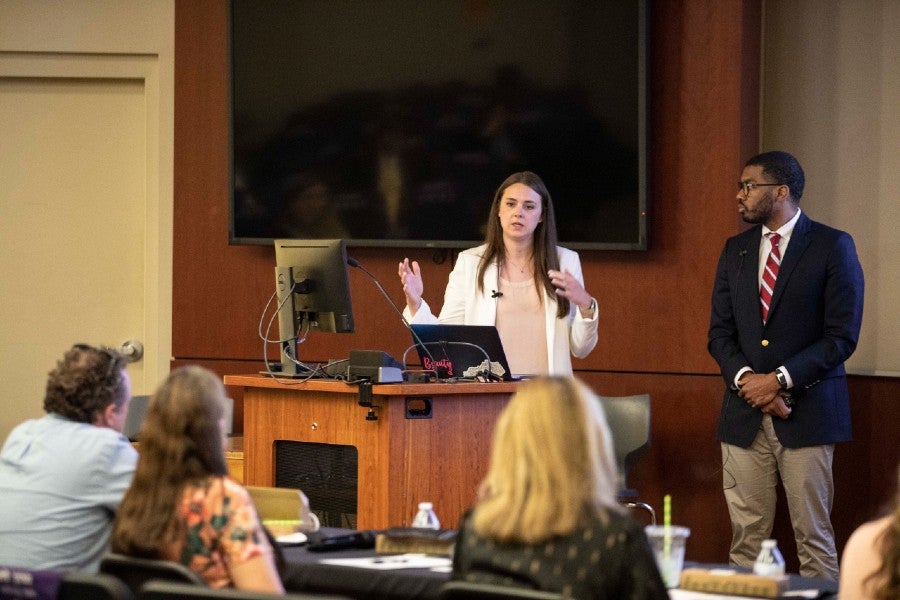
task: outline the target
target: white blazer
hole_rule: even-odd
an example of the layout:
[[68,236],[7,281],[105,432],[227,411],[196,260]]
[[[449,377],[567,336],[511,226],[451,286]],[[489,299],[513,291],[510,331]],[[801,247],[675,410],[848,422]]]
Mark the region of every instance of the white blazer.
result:
[[[441,323],[479,325],[496,325],[497,298],[491,298],[492,291],[498,289],[498,269],[496,264],[488,265],[484,278],[484,290],[479,290],[477,283],[477,268],[486,246],[483,245],[460,252],[449,278],[442,307],[439,317],[435,317],[424,298],[414,317],[406,306],[403,316],[412,324]],[[596,345],[598,338],[598,309],[590,319],[582,318],[575,303],[571,304],[569,314],[564,318],[556,318],[557,302],[544,296],[545,318],[548,363],[551,375],[563,375],[573,373],[571,355],[582,358],[588,355]],[[583,286],[583,276],[579,257],[576,252],[557,246],[560,270],[568,270]]]

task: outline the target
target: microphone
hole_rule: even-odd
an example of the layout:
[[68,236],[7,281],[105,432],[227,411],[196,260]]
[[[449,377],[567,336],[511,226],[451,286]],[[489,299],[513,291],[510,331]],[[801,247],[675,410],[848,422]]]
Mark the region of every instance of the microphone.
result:
[[739,251],[738,255],[740,259],[736,277],[739,281],[745,257],[748,252],[746,245]]
[[503,296],[503,293],[497,290],[492,290],[491,297],[492,298],[499,298]]
[[399,316],[403,324],[411,333],[417,344],[423,349],[427,356],[431,359],[432,363],[436,363],[431,353],[415,331],[403,315],[402,311],[398,307],[393,301],[375,276],[368,271],[362,264],[352,257],[348,257],[346,262],[350,266],[359,269],[367,275],[373,282],[391,306]]

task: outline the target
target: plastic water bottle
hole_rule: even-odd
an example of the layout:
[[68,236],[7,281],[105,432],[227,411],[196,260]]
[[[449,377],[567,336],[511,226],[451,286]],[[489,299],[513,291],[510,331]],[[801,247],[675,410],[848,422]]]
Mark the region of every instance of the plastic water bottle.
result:
[[416,528],[433,529],[440,529],[440,523],[433,509],[433,506],[431,502],[420,502],[418,505],[418,511],[412,523],[412,527]]
[[777,546],[776,540],[772,539],[767,539],[762,542],[761,550],[754,564],[753,570],[756,575],[776,577],[785,575],[785,565],[784,560]]

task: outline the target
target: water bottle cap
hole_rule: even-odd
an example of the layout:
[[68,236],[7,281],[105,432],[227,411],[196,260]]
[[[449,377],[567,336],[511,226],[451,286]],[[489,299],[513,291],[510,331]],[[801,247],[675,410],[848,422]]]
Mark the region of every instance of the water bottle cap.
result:
[[776,540],[772,539],[765,539],[767,540],[763,540],[762,545],[763,548],[771,548],[776,546],[777,544]]
[[419,510],[432,510],[434,505],[430,502],[420,502],[418,506]]

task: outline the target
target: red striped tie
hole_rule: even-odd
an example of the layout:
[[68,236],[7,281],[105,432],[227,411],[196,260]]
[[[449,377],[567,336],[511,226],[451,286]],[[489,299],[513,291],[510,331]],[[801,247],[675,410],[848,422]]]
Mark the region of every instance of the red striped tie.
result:
[[773,232],[767,235],[771,243],[771,250],[769,254],[763,271],[760,289],[761,314],[764,325],[766,323],[774,289],[781,261],[779,246],[781,235]]

